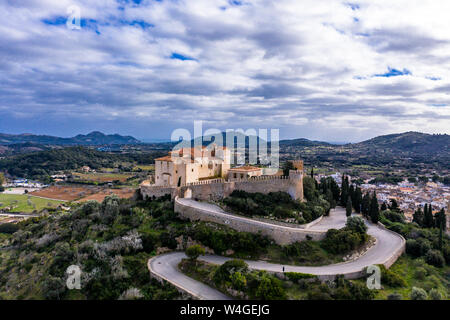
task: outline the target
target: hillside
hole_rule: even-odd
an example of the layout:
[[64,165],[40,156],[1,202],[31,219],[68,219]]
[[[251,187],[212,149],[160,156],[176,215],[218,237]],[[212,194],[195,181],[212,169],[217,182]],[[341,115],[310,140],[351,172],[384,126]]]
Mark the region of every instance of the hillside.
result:
[[97,131],[95,131],[85,135],[80,134],[71,138],[64,138],[45,135],[23,134],[18,135],[6,134],[0,134],[0,145],[6,145],[24,143],[32,143],[46,145],[99,145],[122,144],[138,144],[140,141],[131,136],[122,136],[117,134],[107,135]]
[[353,148],[374,148],[394,151],[401,152],[421,154],[431,153],[436,154],[450,154],[450,135],[442,134],[433,135],[416,132],[405,132],[407,133],[394,134],[381,136],[352,145]]

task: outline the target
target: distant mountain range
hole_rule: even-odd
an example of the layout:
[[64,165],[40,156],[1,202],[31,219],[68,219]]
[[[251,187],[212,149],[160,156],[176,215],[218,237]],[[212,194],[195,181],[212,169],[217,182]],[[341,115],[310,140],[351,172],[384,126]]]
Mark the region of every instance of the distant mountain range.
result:
[[107,145],[118,144],[122,145],[127,144],[136,144],[141,143],[140,141],[131,136],[122,136],[118,134],[106,135],[97,131],[95,131],[85,135],[80,134],[71,138],[64,138],[46,135],[22,134],[18,135],[6,134],[0,134],[0,145],[10,145],[24,143],[32,143],[42,145]]
[[[334,144],[326,142],[309,140],[304,138],[288,140],[281,140],[279,143],[281,149],[301,149],[311,147],[324,147],[333,150],[345,149],[360,152],[372,152],[378,150],[383,150],[383,152],[399,152],[405,154],[431,154],[450,155],[450,135],[444,134],[428,134],[417,132],[406,132],[404,133],[394,134],[379,136],[362,142],[349,144]],[[20,151],[33,151],[34,148],[45,149],[43,146],[54,145],[59,146],[88,145],[126,145],[141,144],[144,143],[131,136],[123,136],[118,134],[106,135],[98,131],[94,131],[86,135],[81,134],[71,138],[64,138],[46,135],[22,134],[18,135],[8,134],[0,134],[0,148],[24,149]],[[247,147],[250,139],[245,136],[245,143]],[[204,138],[203,145],[211,143]],[[240,138],[244,138],[242,134],[237,134]],[[168,144],[168,146],[177,144],[173,142]],[[225,132],[223,136],[225,139]],[[258,144],[260,140],[258,137]]]

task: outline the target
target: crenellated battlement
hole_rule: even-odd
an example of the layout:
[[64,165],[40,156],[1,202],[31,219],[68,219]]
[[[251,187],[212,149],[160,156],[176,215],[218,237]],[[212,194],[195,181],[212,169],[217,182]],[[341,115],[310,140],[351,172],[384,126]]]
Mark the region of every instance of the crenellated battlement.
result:
[[213,200],[219,200],[230,195],[235,190],[245,191],[251,193],[266,193],[282,191],[290,194],[293,199],[303,200],[303,172],[296,170],[291,170],[288,176],[258,176],[241,179],[231,179],[227,180],[220,178],[201,181],[190,183],[176,187],[149,185],[141,185],[140,191],[144,197],[160,197],[165,195],[169,195],[173,198],[177,196],[181,198],[192,198],[206,201]]

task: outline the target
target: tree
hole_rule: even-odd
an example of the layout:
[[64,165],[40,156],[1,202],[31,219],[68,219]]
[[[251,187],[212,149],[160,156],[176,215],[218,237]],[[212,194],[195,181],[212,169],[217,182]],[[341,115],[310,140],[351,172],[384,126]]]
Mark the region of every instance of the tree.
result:
[[5,182],[6,180],[4,174],[0,172],[0,186],[2,186]]
[[199,256],[205,254],[205,252],[204,248],[199,245],[193,245],[186,249],[186,255],[188,256],[191,261],[196,261]]
[[370,216],[369,215],[370,203],[370,196],[368,192],[364,195],[364,196],[362,200],[361,207],[361,213],[366,217]]
[[375,191],[370,201],[370,205],[369,214],[370,218],[373,223],[377,224],[379,220],[379,207],[377,197]]
[[397,202],[396,199],[390,199],[390,202],[389,209],[393,211],[399,211],[399,207]]
[[347,177],[343,175],[342,178],[342,179],[341,198],[341,206],[346,207],[346,203],[349,195],[349,186],[348,177]]
[[311,178],[315,179],[314,178],[314,167],[311,167],[311,174],[310,172]]
[[380,210],[383,211],[387,210],[387,207],[386,202],[383,202],[381,206]]
[[368,228],[363,219],[357,216],[352,216],[354,217],[348,217],[347,220],[346,224],[346,228],[359,233],[362,234],[366,233],[366,232]]
[[426,300],[427,298],[427,294],[425,290],[421,288],[415,287],[413,287],[410,296],[411,300]]
[[424,227],[426,228],[430,228],[434,227],[434,219],[433,217],[431,204],[429,205],[425,204],[424,213]]
[[346,213],[347,217],[350,217],[352,213],[352,201],[350,196],[348,196],[346,207]]
[[283,168],[283,175],[285,176],[289,176],[289,171],[291,170],[295,170],[295,168],[292,162],[293,161],[286,161],[283,165],[282,170]]
[[422,209],[420,207],[414,212],[413,217],[413,222],[417,223],[418,225],[422,227],[424,222],[424,215]]
[[362,195],[361,187],[357,186],[355,192],[355,198],[353,202],[353,206],[355,210],[357,213],[361,213]]

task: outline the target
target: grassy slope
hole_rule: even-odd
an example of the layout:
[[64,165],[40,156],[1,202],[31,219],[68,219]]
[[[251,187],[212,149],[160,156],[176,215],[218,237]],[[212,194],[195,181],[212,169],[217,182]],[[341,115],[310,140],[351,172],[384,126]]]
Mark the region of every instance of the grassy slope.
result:
[[[0,209],[7,207],[14,206],[13,212],[25,212],[29,213],[35,210],[39,211],[45,208],[50,207],[56,208],[60,204],[65,202],[60,201],[44,199],[27,195],[2,194],[0,194]],[[30,203],[27,201],[30,200]],[[17,203],[14,202],[17,201]],[[35,205],[35,207],[32,206]]]

